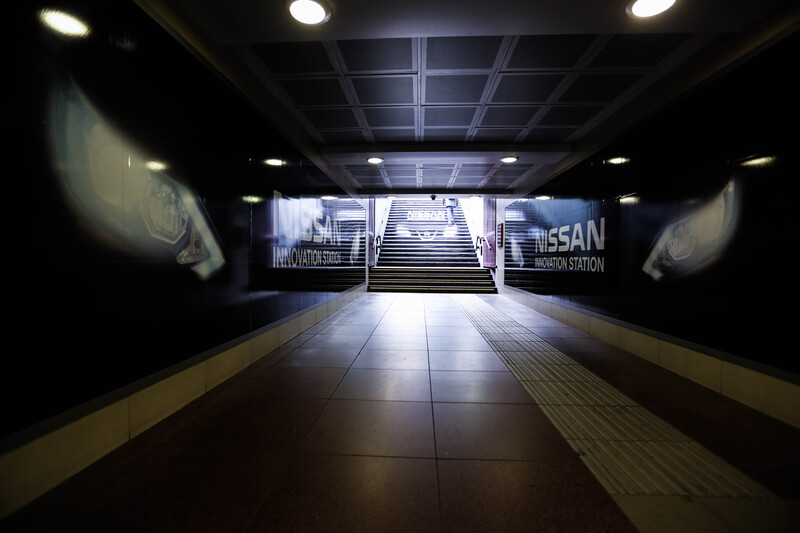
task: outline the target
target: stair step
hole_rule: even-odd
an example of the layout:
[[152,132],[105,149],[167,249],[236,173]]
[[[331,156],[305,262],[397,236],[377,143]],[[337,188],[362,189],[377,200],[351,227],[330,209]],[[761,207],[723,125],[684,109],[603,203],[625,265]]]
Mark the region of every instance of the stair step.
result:
[[[494,282],[489,270],[481,267],[461,207],[454,208],[454,225],[449,225],[445,206],[421,200],[412,202],[396,201],[392,203],[385,228],[376,266],[370,269],[370,281],[367,289],[371,291],[414,292],[426,291],[436,292],[497,293]],[[408,218],[411,211],[419,212],[419,216]]]
[[374,292],[424,292],[471,293],[497,293],[496,289],[493,287],[480,288],[474,287],[455,287],[415,286],[411,285],[401,286],[376,286],[370,285],[367,290]]
[[494,288],[493,280],[476,280],[472,281],[466,280],[462,280],[456,281],[452,280],[448,281],[444,280],[434,281],[426,279],[404,279],[376,280],[370,280],[370,286],[402,286],[406,285],[411,286],[427,286],[431,287],[435,286],[440,287],[473,287],[478,288],[483,287]]
[[380,255],[381,260],[390,257],[414,257],[420,261],[434,260],[438,257],[446,256],[451,257],[455,257],[470,258],[470,260],[478,260],[474,252],[465,252],[460,250],[448,249],[395,249],[381,250]]
[[379,259],[379,266],[391,266],[384,264],[391,261],[401,261],[417,263],[421,266],[438,266],[434,264],[428,265],[424,263],[435,263],[445,261],[462,261],[464,267],[473,266],[478,262],[477,258],[472,255],[447,254],[443,252],[438,252],[435,256],[429,253],[416,254],[412,253],[382,254]]
[[412,272],[378,273],[370,271],[370,279],[417,279],[440,280],[473,280],[492,279],[490,273],[467,274],[449,273],[432,273],[426,272],[416,273]]

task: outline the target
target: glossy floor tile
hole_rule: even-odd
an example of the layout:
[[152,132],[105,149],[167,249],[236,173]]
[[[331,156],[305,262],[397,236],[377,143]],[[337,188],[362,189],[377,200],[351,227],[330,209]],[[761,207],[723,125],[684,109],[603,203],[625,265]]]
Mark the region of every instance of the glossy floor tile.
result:
[[336,455],[330,456],[302,455],[294,458],[277,482],[277,487],[257,510],[248,530],[292,532],[302,531],[393,532],[441,532],[438,498],[438,486],[436,460],[430,459]]
[[431,384],[428,370],[390,369],[375,369],[351,368],[334,393],[332,398],[341,399],[376,400],[418,402],[431,402]]
[[435,444],[431,408],[429,402],[404,402],[382,401],[344,400],[332,399],[327,405],[301,446],[304,452],[314,453],[381,456],[420,457],[434,457]]
[[432,370],[430,374],[430,380],[433,402],[489,403],[533,403],[532,398],[510,371],[480,371],[474,370],[466,371]]
[[537,407],[532,404],[451,403],[434,403],[437,456],[443,458],[498,460],[518,460],[556,462],[577,461],[577,457]]
[[426,349],[418,350],[396,348],[388,349],[380,349],[364,348],[353,363],[352,368],[400,369],[417,370],[427,370],[429,367],[429,353]]
[[579,464],[569,461],[555,463],[539,461],[449,460],[439,460],[439,478],[444,532],[516,532],[539,531],[570,532],[631,531],[630,524],[609,503],[610,497],[597,487],[595,479]]
[[[538,335],[551,350],[526,367],[507,361],[523,352],[504,352],[461,298],[445,294],[367,293],[292,339],[278,349],[1,523],[2,531],[291,532],[624,532],[689,531],[789,531],[798,521],[797,507],[788,503],[800,497],[800,433],[500,295],[468,296],[519,331]],[[609,409],[621,406],[647,409],[781,496],[746,509],[732,499],[612,494],[583,460],[585,453],[549,418],[553,413]],[[606,387],[587,394],[586,376]]]
[[456,352],[452,350],[434,350],[432,349],[428,351],[428,357],[431,370],[442,371],[446,370],[475,371],[500,371],[507,372],[508,368],[495,352],[491,350],[478,351],[464,350]]

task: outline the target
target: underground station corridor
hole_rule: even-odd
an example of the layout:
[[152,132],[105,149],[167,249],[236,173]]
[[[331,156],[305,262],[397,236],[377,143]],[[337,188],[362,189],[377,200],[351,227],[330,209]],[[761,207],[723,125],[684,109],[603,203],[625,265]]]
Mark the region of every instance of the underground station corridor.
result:
[[[795,351],[797,277],[791,255],[797,210],[790,186],[800,174],[797,146],[800,5],[789,0],[665,2],[648,12],[645,0],[492,1],[234,0],[34,1],[21,8],[6,78],[17,91],[7,123],[14,125],[10,151],[24,169],[9,180],[4,266],[7,343],[0,369],[0,533],[102,532],[525,533],[792,533],[800,531],[800,363]],[[320,18],[304,21],[295,4],[315,5]]]

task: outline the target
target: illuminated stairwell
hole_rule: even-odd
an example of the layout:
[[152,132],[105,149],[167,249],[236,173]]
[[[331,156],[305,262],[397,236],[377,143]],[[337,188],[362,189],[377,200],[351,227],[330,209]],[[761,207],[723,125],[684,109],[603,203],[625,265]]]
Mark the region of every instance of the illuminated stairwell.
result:
[[460,204],[454,210],[454,224],[449,226],[446,208],[438,202],[426,200],[394,200],[389,214],[376,267],[370,269],[369,291],[497,293],[490,270],[480,266]]

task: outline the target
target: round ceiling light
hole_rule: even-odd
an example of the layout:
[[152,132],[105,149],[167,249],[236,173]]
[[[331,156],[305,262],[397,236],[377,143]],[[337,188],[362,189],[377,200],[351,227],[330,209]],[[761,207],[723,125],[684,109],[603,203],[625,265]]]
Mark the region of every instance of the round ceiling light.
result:
[[513,163],[519,160],[519,157],[515,155],[508,155],[510,156],[505,156],[500,158],[501,162],[506,163]]
[[159,172],[163,171],[167,169],[167,165],[163,161],[155,160],[149,160],[151,161],[146,161],[145,166],[149,171]]
[[330,19],[331,11],[327,3],[323,0],[287,0],[286,4],[292,17],[304,24],[314,25],[326,22]]
[[40,10],[39,17],[42,22],[52,29],[64,35],[71,37],[85,37],[89,35],[90,31],[88,25],[72,15],[55,10],[49,9]]
[[379,164],[383,162],[385,160],[381,157],[376,156],[372,156],[367,158],[367,161],[372,164]]
[[675,0],[633,0],[628,6],[626,10],[629,15],[640,18],[645,18],[654,16],[664,12],[671,7],[675,2]]

